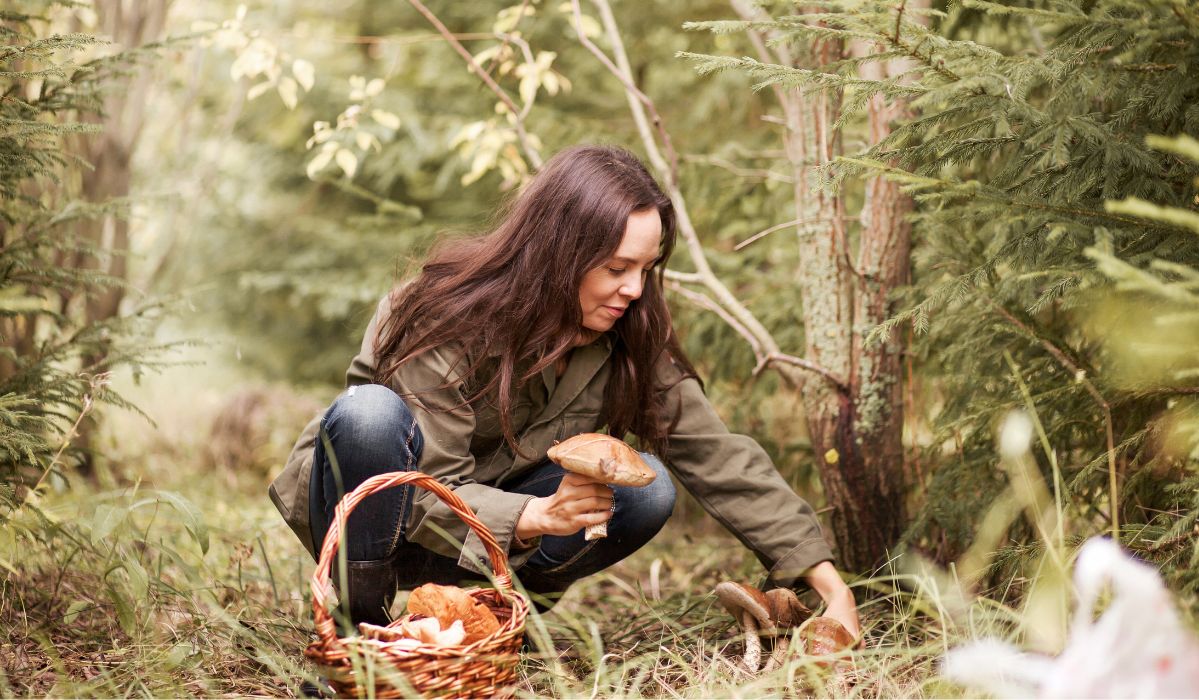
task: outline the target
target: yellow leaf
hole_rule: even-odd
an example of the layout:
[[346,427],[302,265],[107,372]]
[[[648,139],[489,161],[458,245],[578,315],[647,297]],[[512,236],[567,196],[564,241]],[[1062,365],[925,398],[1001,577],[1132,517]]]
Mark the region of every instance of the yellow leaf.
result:
[[273,87],[273,82],[266,80],[251,87],[247,92],[247,100],[253,100],[260,96]]
[[292,72],[300,86],[307,92],[311,90],[314,84],[315,72],[313,64],[303,59],[296,59],[293,63],[292,68]]
[[401,125],[401,119],[396,115],[387,111],[379,109],[373,109],[370,116],[378,123],[390,129],[395,130],[399,129]]
[[289,77],[283,77],[278,83],[277,90],[284,104],[290,109],[294,109],[298,102],[298,86],[295,80]]
[[323,149],[309,162],[306,169],[306,173],[309,179],[315,179],[316,174],[325,168],[330,163],[337,148],[336,144],[332,143],[327,143]]
[[356,171],[358,164],[358,159],[356,155],[347,149],[342,148],[337,150],[334,159],[336,163],[343,171],[347,177],[352,178]]

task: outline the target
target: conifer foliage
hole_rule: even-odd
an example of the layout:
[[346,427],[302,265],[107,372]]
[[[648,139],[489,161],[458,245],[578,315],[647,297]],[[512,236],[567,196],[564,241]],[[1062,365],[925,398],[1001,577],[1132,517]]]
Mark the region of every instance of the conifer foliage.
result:
[[[722,22],[702,26],[721,33],[769,28],[793,43],[832,39],[870,47],[815,69],[773,65],[748,58],[693,56],[701,71],[733,69],[747,72],[763,86],[779,85],[845,100],[841,128],[852,131],[871,97],[909,101],[914,116],[896,125],[887,138],[826,168],[826,184],[845,186],[858,177],[885,174],[915,196],[913,279],[894,317],[870,331],[871,342],[882,342],[913,329],[921,416],[907,416],[927,487],[912,494],[921,508],[905,539],[950,560],[972,540],[980,515],[1008,485],[995,467],[994,426],[1003,413],[1016,408],[1034,412],[1045,432],[1037,454],[1048,483],[1061,494],[1074,538],[1108,530],[1147,555],[1185,567],[1194,555],[1183,543],[1197,516],[1192,490],[1177,481],[1195,473],[1195,433],[1178,428],[1180,411],[1196,390],[1196,376],[1158,347],[1188,329],[1194,305],[1180,311],[1194,291],[1199,239],[1190,229],[1196,210],[1196,165],[1173,148],[1156,150],[1151,136],[1199,135],[1199,9],[1192,3],[1169,0],[1076,0],[1012,3],[965,0],[948,12],[916,13],[903,2],[803,2],[806,13],[774,16],[768,23]],[[869,79],[861,67],[897,57],[909,61],[912,69],[894,79]],[[1036,545],[1032,534],[1013,531],[1012,554]],[[1171,371],[1129,372],[1130,366],[1164,364]]]
[[150,347],[141,333],[157,310],[149,305],[119,318],[89,323],[80,309],[91,295],[124,282],[71,263],[75,260],[106,255],[74,234],[78,222],[126,210],[125,201],[85,202],[72,193],[80,171],[89,166],[70,155],[67,138],[86,138],[98,128],[84,123],[83,116],[98,112],[104,90],[117,89],[129,57],[111,56],[77,64],[71,58],[101,40],[85,34],[50,34],[48,14],[61,8],[58,2],[20,2],[0,11],[0,306],[0,513],[22,497],[20,486],[41,482],[50,471],[62,468],[72,456],[66,448],[73,428],[97,400],[124,405],[122,398],[105,390],[108,371],[120,364],[138,367]]

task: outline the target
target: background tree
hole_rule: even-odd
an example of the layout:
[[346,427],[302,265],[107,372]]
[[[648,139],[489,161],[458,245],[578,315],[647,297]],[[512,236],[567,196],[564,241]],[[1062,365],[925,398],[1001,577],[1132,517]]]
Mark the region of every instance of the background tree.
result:
[[135,55],[110,55],[77,65],[71,58],[102,43],[94,35],[53,33],[53,3],[28,2],[2,13],[0,27],[5,46],[0,50],[0,114],[6,129],[0,136],[0,378],[0,495],[7,506],[29,497],[18,487],[42,483],[48,474],[61,471],[77,455],[65,452],[65,442],[99,399],[125,405],[118,395],[104,390],[110,369],[124,364],[139,368],[150,348],[144,332],[157,315],[157,306],[144,305],[124,315],[93,316],[85,307],[92,299],[110,294],[124,283],[121,277],[69,262],[107,254],[103,240],[78,234],[92,222],[122,218],[127,203],[109,198],[98,201],[82,197],[75,180],[89,165],[73,155],[68,140],[84,140],[100,131],[93,120],[80,117],[100,113],[105,94],[119,85],[122,75]]
[[[914,327],[925,395],[917,400],[934,422],[919,456],[931,476],[909,538],[948,560],[962,553],[979,523],[977,515],[1007,488],[995,471],[990,427],[1005,411],[1027,404],[1020,387],[1027,383],[1044,432],[1039,464],[1070,516],[1070,536],[1108,529],[1129,545],[1155,553],[1164,543],[1147,525],[1173,516],[1161,454],[1152,438],[1160,409],[1190,390],[1179,386],[1130,389],[1112,383],[1110,348],[1085,332],[1084,311],[1106,299],[1111,287],[1085,250],[1097,244],[1135,267],[1193,261],[1195,239],[1103,208],[1106,199],[1136,196],[1179,207],[1194,207],[1193,166],[1145,146],[1146,133],[1193,133],[1198,125],[1193,80],[1195,11],[1172,2],[1133,3],[1115,1],[1022,6],[972,1],[942,17],[930,29],[905,17],[903,9],[868,3],[836,3],[827,7],[815,29],[797,19],[775,21],[779,31],[792,26],[808,37],[876,38],[889,49],[868,59],[876,62],[903,54],[925,68],[893,79],[862,79],[860,58],[837,65],[835,71],[797,69],[746,59],[702,58],[701,69],[744,69],[765,84],[801,84],[813,90],[848,90],[847,104],[866,105],[873,96],[909,100],[917,115],[856,157],[840,159],[829,168],[833,183],[850,184],[856,176],[884,174],[918,198],[914,226],[920,231],[915,284],[907,293],[908,309],[871,331],[870,341],[885,341],[907,321]],[[1017,562],[1034,541],[1016,528],[1016,541],[999,561]],[[991,48],[1000,28],[1010,33]]]

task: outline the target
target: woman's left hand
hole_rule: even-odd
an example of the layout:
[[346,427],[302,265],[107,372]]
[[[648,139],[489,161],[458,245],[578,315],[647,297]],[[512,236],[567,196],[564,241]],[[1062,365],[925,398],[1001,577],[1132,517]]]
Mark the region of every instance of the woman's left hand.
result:
[[[860,623],[855,601],[852,591],[844,582],[831,562],[825,561],[812,568],[806,575],[807,581],[826,603],[826,609],[824,615],[839,621],[855,639],[859,639],[861,635]],[[858,647],[862,646],[863,642],[859,641]]]

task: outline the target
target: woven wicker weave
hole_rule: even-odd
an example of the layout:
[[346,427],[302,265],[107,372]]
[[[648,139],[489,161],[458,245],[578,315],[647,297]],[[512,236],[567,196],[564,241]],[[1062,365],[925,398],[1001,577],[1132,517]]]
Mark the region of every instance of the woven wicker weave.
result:
[[[459,496],[424,473],[408,471],[383,474],[366,480],[338,504],[311,581],[315,625],[318,638],[305,651],[305,656],[319,665],[335,691],[341,696],[362,697],[371,694],[351,662],[351,655],[374,652],[374,659],[390,667],[373,674],[373,696],[380,698],[404,698],[404,689],[387,682],[386,676],[398,672],[412,691],[422,696],[482,697],[511,697],[514,691],[515,671],[529,607],[528,599],[512,588],[507,559],[493,535]],[[334,621],[328,609],[331,571],[342,530],[351,511],[366,497],[380,491],[408,483],[432,491],[479,536],[486,548],[495,577],[496,589],[468,588],[468,594],[491,610],[500,622],[500,628],[492,635],[469,645],[447,647],[424,644],[415,647],[364,637],[339,638]],[[390,625],[394,628],[409,617],[405,616]]]

